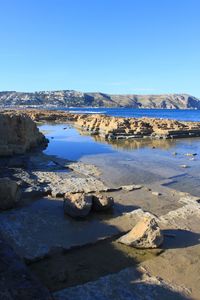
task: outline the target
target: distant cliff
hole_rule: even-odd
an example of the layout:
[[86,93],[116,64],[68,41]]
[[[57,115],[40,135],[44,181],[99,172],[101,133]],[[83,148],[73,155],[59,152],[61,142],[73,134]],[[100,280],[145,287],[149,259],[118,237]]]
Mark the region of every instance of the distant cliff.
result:
[[0,92],[0,106],[8,106],[12,105],[17,106],[21,105],[28,106],[55,106],[78,107],[121,107],[144,108],[155,108],[178,109],[200,109],[200,99],[187,94],[174,94],[152,95],[136,95],[132,94],[126,95],[114,95],[102,93],[84,93],[76,91],[70,90],[62,90],[60,91],[46,91],[30,93],[10,91],[6,91]]

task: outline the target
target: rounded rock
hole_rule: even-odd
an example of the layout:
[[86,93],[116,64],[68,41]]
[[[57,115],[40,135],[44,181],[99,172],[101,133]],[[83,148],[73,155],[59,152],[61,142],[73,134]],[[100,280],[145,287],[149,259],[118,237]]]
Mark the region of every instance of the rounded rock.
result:
[[93,209],[96,211],[102,211],[110,209],[113,205],[114,204],[114,200],[113,197],[111,197],[98,193],[92,195],[93,197]]
[[163,242],[163,235],[154,217],[151,217],[145,216],[134,226],[132,230],[118,239],[118,242],[137,248],[144,249],[158,248]]
[[69,193],[65,195],[63,207],[64,207],[64,213],[65,213],[72,217],[77,218],[82,217],[86,217],[89,213],[91,209],[92,205],[92,195],[81,193]]

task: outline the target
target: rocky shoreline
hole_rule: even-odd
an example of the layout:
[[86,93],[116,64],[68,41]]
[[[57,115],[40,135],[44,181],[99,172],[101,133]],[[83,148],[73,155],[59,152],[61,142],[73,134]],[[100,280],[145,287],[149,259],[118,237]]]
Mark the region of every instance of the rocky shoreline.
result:
[[[108,139],[133,138],[137,137],[168,138],[198,135],[200,131],[200,124],[196,122],[181,122],[165,120],[113,118],[104,116],[71,114],[63,112],[34,110],[34,111],[3,112],[0,117],[11,122],[1,122],[3,135],[2,144],[13,150],[0,153],[0,183],[2,180],[0,200],[2,205],[0,216],[0,242],[3,246],[2,249],[13,249],[4,251],[0,263],[1,270],[0,283],[0,298],[17,300],[36,299],[94,299],[94,293],[98,295],[98,299],[136,299],[141,300],[148,296],[154,300],[165,299],[199,299],[199,239],[200,209],[199,198],[186,193],[182,193],[166,186],[164,181],[157,181],[148,185],[124,184],[116,185],[114,172],[109,183],[102,169],[92,164],[59,158],[41,153],[41,145],[47,146],[47,141],[43,134],[39,132],[34,122],[41,123],[69,123],[89,133]],[[84,215],[77,219],[77,213],[84,211]],[[5,207],[7,200],[13,200]],[[36,293],[37,286],[41,297]],[[6,261],[8,268],[3,267]],[[154,247],[159,249],[145,249]]]
[[[95,115],[87,114],[77,114],[60,111],[50,110],[19,110],[17,114],[27,115],[34,121],[38,123],[50,122],[59,123],[72,123],[76,127],[90,134],[99,136],[107,140],[132,139],[142,138],[161,139],[169,139],[193,137],[200,137],[200,122],[190,122],[173,120],[150,118],[132,118],[112,117],[104,115],[94,114]],[[12,114],[12,111],[3,111],[3,113]]]

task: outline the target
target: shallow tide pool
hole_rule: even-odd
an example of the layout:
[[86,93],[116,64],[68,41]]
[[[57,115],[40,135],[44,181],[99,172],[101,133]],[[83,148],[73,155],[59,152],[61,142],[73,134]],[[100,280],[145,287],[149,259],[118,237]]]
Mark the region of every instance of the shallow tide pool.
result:
[[[115,184],[148,183],[152,183],[168,179],[171,179],[171,187],[187,192],[191,192],[195,195],[200,195],[200,189],[199,184],[200,176],[199,172],[200,164],[200,138],[194,138],[171,140],[158,140],[142,139],[111,141],[105,141],[96,136],[90,136],[73,128],[71,125],[61,124],[52,125],[50,124],[40,126],[40,130],[44,132],[49,141],[48,147],[44,152],[50,155],[55,155],[59,157],[71,160],[80,160],[86,163],[93,163],[101,168],[105,179]],[[191,154],[195,154],[193,157]]]

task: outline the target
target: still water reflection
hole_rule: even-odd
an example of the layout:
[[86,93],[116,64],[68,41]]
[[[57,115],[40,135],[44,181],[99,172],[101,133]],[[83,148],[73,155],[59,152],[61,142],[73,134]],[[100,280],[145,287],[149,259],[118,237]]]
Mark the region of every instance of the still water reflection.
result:
[[[123,174],[125,180],[130,179],[130,182],[141,183],[153,181],[168,178],[174,180],[174,187],[190,192],[192,190],[196,194],[200,194],[200,189],[199,185],[200,179],[200,175],[199,171],[200,165],[200,138],[194,138],[171,140],[162,140],[140,139],[129,140],[107,141],[97,136],[90,136],[85,133],[78,130],[65,124],[49,125],[40,126],[40,130],[44,131],[50,142],[48,147],[45,151],[46,154],[54,155],[71,160],[81,160],[87,162],[96,164],[105,168],[111,167],[115,167],[114,174]],[[188,153],[196,153],[194,157],[185,155]],[[180,165],[187,165],[188,168],[183,169]]]

